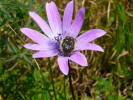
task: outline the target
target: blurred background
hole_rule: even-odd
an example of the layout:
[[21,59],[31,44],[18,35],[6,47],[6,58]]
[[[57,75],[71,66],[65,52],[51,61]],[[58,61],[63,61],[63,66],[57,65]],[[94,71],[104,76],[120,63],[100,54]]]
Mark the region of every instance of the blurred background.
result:
[[[72,73],[72,81],[75,97],[76,95],[76,100],[133,100],[133,0],[74,0],[74,17],[77,12],[82,6],[84,3],[85,9],[85,18],[83,27],[80,34],[81,34],[90,29],[97,28],[103,29],[108,32],[106,35],[94,41],[93,42],[98,44],[103,47],[105,51],[104,53],[93,51],[83,51],[87,58],[88,62],[88,67],[82,67],[72,62],[71,61]],[[52,65],[53,77],[57,99],[58,100],[72,100],[72,96],[70,91],[69,86],[68,76],[64,76],[60,71],[58,66],[56,57],[50,58],[50,62],[48,58],[40,59],[33,59],[32,56],[33,51],[25,49],[23,46],[26,43],[32,41],[20,32],[20,28],[25,27],[31,28],[42,32],[35,22],[31,19],[29,15],[29,11],[33,11],[39,14],[43,19],[47,21],[47,18],[45,8],[46,0],[0,0],[0,100],[55,100],[54,96],[51,82],[49,65]],[[54,0],[62,17],[66,4],[71,0]]]

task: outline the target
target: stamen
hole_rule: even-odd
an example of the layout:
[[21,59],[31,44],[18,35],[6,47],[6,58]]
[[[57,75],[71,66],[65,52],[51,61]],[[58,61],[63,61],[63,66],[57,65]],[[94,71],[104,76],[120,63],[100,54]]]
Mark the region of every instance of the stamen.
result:
[[57,34],[59,35],[53,38],[57,41],[60,41],[62,38],[62,34]]

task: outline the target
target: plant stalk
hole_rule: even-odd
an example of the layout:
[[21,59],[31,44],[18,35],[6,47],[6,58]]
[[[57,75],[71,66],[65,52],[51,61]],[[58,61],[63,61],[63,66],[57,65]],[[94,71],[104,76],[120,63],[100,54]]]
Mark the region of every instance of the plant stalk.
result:
[[72,95],[73,100],[75,100],[74,90],[72,84],[71,73],[71,69],[69,61],[68,60],[69,72],[69,82],[70,88]]
[[56,95],[55,87],[54,86],[53,75],[52,68],[50,60],[50,58],[48,58],[50,69],[51,78],[53,90],[54,92],[55,100],[57,100]]

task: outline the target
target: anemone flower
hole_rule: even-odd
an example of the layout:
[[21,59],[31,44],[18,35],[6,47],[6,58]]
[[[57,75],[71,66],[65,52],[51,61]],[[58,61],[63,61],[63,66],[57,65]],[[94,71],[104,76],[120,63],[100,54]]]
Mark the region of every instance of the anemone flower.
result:
[[29,38],[35,42],[36,43],[28,43],[24,45],[25,48],[30,49],[36,51],[36,53],[34,53],[32,57],[35,58],[41,58],[52,57],[58,55],[58,57],[57,59],[60,70],[66,75],[67,75],[69,71],[68,60],[70,60],[82,66],[88,66],[87,60],[86,57],[79,51],[86,50],[93,50],[103,52],[105,51],[98,45],[93,43],[89,43],[99,37],[103,36],[106,32],[104,30],[98,29],[92,29],[86,32],[79,36],[78,35],[79,31],[80,32],[83,22],[85,14],[85,8],[83,7],[79,10],[73,22],[72,23],[73,11],[73,1],[70,1],[67,5],[64,12],[63,20],[62,22],[57,8],[55,3],[54,2],[46,3],[46,10],[48,21],[49,24],[38,15],[37,13],[33,12],[29,12],[29,14],[32,18],[38,25],[40,28],[45,34],[46,35],[44,35],[37,31],[29,28],[21,28],[21,32],[23,33]]

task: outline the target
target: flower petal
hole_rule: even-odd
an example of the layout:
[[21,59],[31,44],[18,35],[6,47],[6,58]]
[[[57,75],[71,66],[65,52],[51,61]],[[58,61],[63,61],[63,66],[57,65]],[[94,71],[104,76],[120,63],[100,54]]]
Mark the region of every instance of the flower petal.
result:
[[58,63],[59,67],[63,74],[64,73],[66,75],[68,75],[69,70],[68,61],[68,57],[59,56],[58,59]]
[[37,31],[29,28],[22,28],[20,29],[22,33],[23,33],[28,37],[33,40],[33,41],[38,43],[41,44],[49,40],[49,38]]
[[88,64],[87,60],[85,56],[79,52],[75,52],[74,54],[69,57],[69,59],[73,61],[82,66],[88,66]]
[[54,34],[54,35],[61,34],[62,30],[62,24],[60,16],[57,8],[54,2],[50,2],[52,3],[46,3],[46,10],[49,23],[52,30]]
[[99,29],[93,29],[91,30],[90,30],[84,33],[77,38],[79,40],[85,42],[90,42],[94,40],[99,37],[103,36],[103,35],[107,33],[103,30]]
[[24,45],[25,48],[33,50],[38,50],[36,51],[41,50],[50,50],[56,48],[54,46],[48,45],[48,43],[44,45],[43,43],[43,45],[30,43],[28,43]]
[[83,7],[79,10],[78,14],[77,14],[75,19],[73,23],[72,22],[71,31],[72,36],[76,37],[80,31],[82,26],[85,14],[85,8]]
[[[104,51],[99,45],[91,43],[87,43],[77,42],[77,45],[76,50],[91,50],[104,52]],[[82,44],[81,45],[81,43],[82,43]]]
[[73,12],[73,0],[72,1],[68,3],[65,9],[63,19],[63,31],[70,32],[68,30],[70,29],[72,20]]
[[39,58],[52,57],[57,55],[58,53],[59,52],[55,49],[52,50],[42,51],[41,51],[34,53],[32,57],[35,58]]
[[52,34],[52,32],[50,28],[46,22],[44,22],[46,21],[42,19],[39,15],[34,12],[29,12],[30,15],[38,25],[41,29],[47,36],[51,38]]

